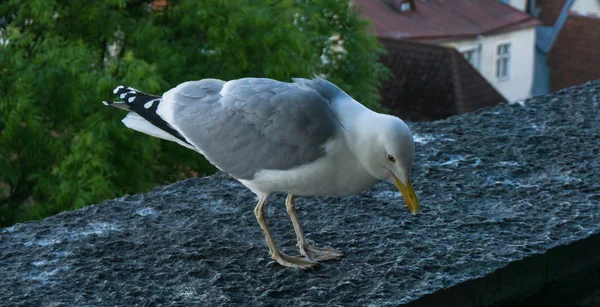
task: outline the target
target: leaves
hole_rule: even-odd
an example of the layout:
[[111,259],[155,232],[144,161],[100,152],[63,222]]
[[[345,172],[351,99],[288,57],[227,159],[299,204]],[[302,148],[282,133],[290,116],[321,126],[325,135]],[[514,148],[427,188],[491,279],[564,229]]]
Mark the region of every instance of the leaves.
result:
[[58,0],[10,0],[0,6],[0,227],[31,218],[38,218],[130,193],[144,192],[155,186],[192,176],[214,173],[214,167],[196,153],[173,143],[159,140],[127,129],[120,121],[125,114],[103,106],[100,101],[114,99],[112,89],[121,83],[151,93],[161,93],[185,81],[206,78],[231,79],[250,76],[272,78],[287,81],[292,77],[311,77],[317,73],[335,82],[359,101],[372,108],[378,108],[378,85],[387,72],[377,61],[383,50],[375,38],[366,31],[368,24],[346,0],[170,0],[166,8],[152,9],[151,0],[102,0],[96,1]]

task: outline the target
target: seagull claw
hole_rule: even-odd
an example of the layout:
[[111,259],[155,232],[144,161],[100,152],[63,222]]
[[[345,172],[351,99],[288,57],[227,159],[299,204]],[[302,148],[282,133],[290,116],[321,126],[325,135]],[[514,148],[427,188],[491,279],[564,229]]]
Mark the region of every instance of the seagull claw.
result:
[[301,256],[290,256],[279,252],[272,256],[273,260],[277,261],[280,265],[293,268],[301,269],[305,270],[315,266],[319,265],[319,263],[314,261],[309,260]]
[[307,244],[300,247],[300,252],[303,256],[312,261],[317,261],[317,262],[330,260],[342,258],[343,254],[341,251],[333,249],[312,247]]

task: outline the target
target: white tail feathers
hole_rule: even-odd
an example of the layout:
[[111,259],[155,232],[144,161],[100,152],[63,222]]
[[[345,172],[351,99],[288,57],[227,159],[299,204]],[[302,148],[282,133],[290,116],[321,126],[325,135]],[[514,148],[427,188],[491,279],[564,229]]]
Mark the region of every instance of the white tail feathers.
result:
[[177,138],[155,126],[149,122],[136,113],[130,112],[122,121],[127,127],[132,129],[149,135],[155,137],[175,142],[179,144],[195,151],[199,151],[195,147]]

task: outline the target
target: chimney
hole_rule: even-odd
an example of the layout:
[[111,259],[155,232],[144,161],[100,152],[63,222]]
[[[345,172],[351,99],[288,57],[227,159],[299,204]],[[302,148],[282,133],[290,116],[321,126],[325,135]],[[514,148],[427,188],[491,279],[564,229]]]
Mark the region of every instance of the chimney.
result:
[[385,3],[390,7],[396,11],[400,13],[410,12],[416,10],[415,1],[413,0],[384,0]]

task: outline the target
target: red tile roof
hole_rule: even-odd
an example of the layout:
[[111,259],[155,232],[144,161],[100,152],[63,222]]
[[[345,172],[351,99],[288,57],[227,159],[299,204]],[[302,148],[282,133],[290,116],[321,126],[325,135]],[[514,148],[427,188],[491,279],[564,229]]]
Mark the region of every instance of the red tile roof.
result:
[[535,5],[540,9],[540,13],[538,17],[543,23],[545,25],[549,26],[553,26],[558,18],[561,12],[567,1],[568,0],[538,0]]
[[600,17],[591,15],[580,15],[574,12],[569,12],[569,15],[564,25],[548,54],[547,61],[550,72],[550,90],[554,91],[573,86],[592,80],[600,79],[600,30]]
[[376,34],[380,37],[417,40],[442,40],[473,37],[479,35],[483,35],[502,32],[539,25],[539,20],[508,5],[502,4],[495,0],[423,0],[413,1],[415,10],[407,12],[399,12],[388,5],[382,0],[350,0],[362,7],[364,15],[372,21]]
[[493,106],[506,101],[464,58],[458,51],[453,48],[411,41],[380,38],[381,43],[386,47],[388,54],[380,60],[392,71],[393,76],[383,84],[381,92],[382,98],[382,105],[390,110],[392,114],[409,121],[426,121],[442,119],[450,116],[473,111],[486,106]]

